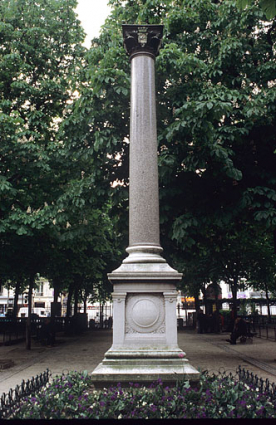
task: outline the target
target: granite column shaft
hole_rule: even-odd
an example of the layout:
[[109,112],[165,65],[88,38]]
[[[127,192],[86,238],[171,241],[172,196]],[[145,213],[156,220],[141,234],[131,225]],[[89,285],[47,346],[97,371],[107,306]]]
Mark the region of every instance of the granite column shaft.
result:
[[129,246],[153,246],[160,247],[159,230],[159,210],[157,148],[156,113],[155,86],[155,61],[153,56],[142,53],[138,53],[131,58],[131,105],[130,128],[130,178],[129,201]]

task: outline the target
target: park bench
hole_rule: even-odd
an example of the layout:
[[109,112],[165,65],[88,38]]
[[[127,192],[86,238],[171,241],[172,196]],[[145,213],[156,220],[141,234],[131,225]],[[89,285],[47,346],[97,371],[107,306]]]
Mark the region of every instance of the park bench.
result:
[[253,343],[253,337],[257,335],[257,333],[256,332],[252,332],[251,328],[251,324],[250,322],[246,322],[247,326],[247,328],[246,332],[239,337],[240,344],[241,343]]

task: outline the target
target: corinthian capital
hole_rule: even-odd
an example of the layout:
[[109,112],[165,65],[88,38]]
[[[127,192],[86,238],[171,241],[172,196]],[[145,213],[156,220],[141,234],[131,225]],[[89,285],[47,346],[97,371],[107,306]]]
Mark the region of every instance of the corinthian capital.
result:
[[163,33],[163,25],[123,25],[123,36],[124,46],[126,51],[130,57],[138,53],[146,53],[151,55],[155,57],[158,55],[161,44]]

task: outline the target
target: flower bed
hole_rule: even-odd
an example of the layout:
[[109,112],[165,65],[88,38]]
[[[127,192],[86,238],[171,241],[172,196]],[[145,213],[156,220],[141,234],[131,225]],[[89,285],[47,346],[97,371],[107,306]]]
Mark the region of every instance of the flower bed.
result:
[[130,384],[130,388],[124,389],[119,385],[98,391],[94,390],[88,373],[71,372],[67,375],[58,376],[38,393],[34,396],[25,398],[19,410],[12,415],[9,419],[153,419],[210,418],[214,419],[229,418],[276,418],[276,407],[266,393],[235,379],[231,376],[216,377],[203,373],[196,388],[192,388],[188,382],[179,382],[176,387],[168,387],[159,380],[148,387],[142,387],[138,384]]

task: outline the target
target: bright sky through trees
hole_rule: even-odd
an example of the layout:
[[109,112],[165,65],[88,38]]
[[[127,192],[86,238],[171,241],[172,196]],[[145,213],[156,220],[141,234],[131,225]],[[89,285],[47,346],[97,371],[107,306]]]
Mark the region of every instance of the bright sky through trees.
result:
[[90,42],[92,38],[98,36],[102,25],[104,24],[106,18],[110,12],[110,8],[107,6],[108,0],[78,0],[78,6],[76,9],[78,16],[87,35],[85,42],[86,47],[90,47]]

